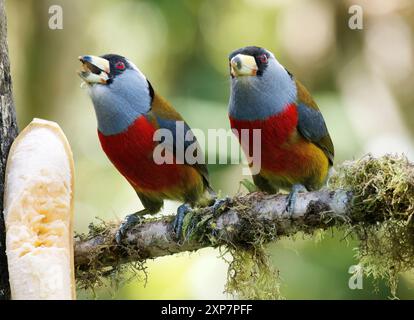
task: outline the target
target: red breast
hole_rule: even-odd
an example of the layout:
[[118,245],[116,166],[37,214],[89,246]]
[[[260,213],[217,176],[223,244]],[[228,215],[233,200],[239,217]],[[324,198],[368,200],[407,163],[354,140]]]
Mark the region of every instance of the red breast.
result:
[[153,140],[154,133],[156,129],[147,119],[145,116],[140,116],[135,121],[126,131],[118,134],[106,136],[98,131],[99,138],[103,149],[108,157],[115,166],[130,182],[134,186],[144,190],[149,190],[160,191],[164,188],[176,186],[182,178],[183,165],[171,164],[158,164],[153,161],[153,151],[156,144]]
[[[258,120],[250,121],[234,119],[230,117],[231,127],[237,130],[240,138],[241,136],[241,129],[249,129],[249,145],[244,141],[240,141],[243,149],[247,155],[247,146],[250,151],[250,156],[253,156],[253,129],[261,129],[261,167],[266,170],[281,174],[300,169],[303,164],[303,157],[301,152],[297,152],[296,144],[301,144],[304,142],[302,138],[294,139],[298,136],[296,130],[298,119],[298,112],[295,104],[291,104],[286,107],[284,111],[268,118],[264,120]],[[252,161],[258,161],[255,157]]]

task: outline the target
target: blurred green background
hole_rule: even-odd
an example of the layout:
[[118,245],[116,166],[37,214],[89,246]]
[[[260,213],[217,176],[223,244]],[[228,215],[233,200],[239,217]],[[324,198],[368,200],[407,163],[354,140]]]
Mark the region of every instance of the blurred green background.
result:
[[[99,217],[105,219],[118,219],[142,207],[133,190],[112,166],[101,150],[96,132],[96,121],[91,102],[76,73],[79,66],[78,55],[116,53],[129,57],[146,75],[160,94],[169,99],[193,128],[229,128],[227,117],[227,103],[229,95],[228,53],[237,48],[248,45],[262,46],[274,52],[279,61],[309,88],[323,112],[336,148],[336,163],[359,157],[368,152],[378,155],[390,152],[403,152],[414,161],[413,137],[414,133],[414,55],[413,51],[414,3],[409,0],[377,0],[353,1],[306,0],[154,1],[126,0],[122,1],[96,0],[8,0],[7,5],[10,56],[18,120],[21,130],[34,116],[59,122],[66,134],[74,151],[76,167],[76,232],[86,232],[88,223]],[[348,285],[348,268],[355,263],[354,254],[355,241],[337,232],[327,232],[320,242],[298,235],[293,239],[284,239],[268,247],[273,261],[280,270],[282,281],[282,294],[289,299],[383,299],[390,295],[383,282],[375,293],[370,279],[364,278],[364,290],[349,290]],[[226,276],[226,264],[220,259],[218,250],[208,249],[191,254],[185,253],[148,262],[148,282],[145,288],[142,281],[133,280],[114,293],[104,289],[97,291],[97,298],[135,299],[230,298],[223,293]],[[224,194],[233,195],[238,191],[242,177],[240,165],[217,165],[210,167],[213,185]],[[352,30],[348,27],[349,7],[353,4],[361,5],[364,13],[363,30]],[[400,298],[414,299],[414,273],[408,273],[401,276],[398,294]],[[63,7],[63,30],[49,30],[49,7],[55,3]],[[163,213],[173,213],[178,203],[167,203]],[[79,292],[79,299],[95,298],[90,292]]]

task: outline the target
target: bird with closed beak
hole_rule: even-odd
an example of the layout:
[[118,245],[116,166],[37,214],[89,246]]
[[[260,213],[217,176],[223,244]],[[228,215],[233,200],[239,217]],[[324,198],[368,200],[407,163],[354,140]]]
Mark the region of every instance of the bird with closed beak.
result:
[[[134,214],[127,216],[116,235],[116,242],[122,242],[128,229],[139,223],[140,217],[146,214],[154,214],[160,211],[166,199],[179,201],[185,203],[178,208],[174,224],[174,228],[178,237],[180,237],[184,216],[191,206],[199,204],[204,199],[210,200],[215,195],[210,186],[207,168],[205,164],[196,162],[190,164],[177,153],[177,145],[183,146],[184,150],[189,146],[197,142],[194,136],[186,134],[191,130],[176,110],[164,99],[160,96],[140,70],[129,60],[119,55],[113,54],[107,54],[99,57],[88,55],[78,57],[82,64],[82,70],[78,73],[87,86],[96,114],[99,140],[104,151],[112,163],[133,187],[142,203],[144,209]],[[156,163],[153,156],[154,150],[160,142],[154,140],[154,134],[159,129],[165,129],[172,133],[172,139],[165,138],[163,142],[166,146],[165,152],[170,152],[174,159],[173,163]],[[185,130],[184,135],[178,135],[176,129],[180,122]],[[196,148],[197,152],[201,152],[200,148]]]
[[[308,91],[293,75],[278,62],[273,53],[263,48],[253,46],[249,46],[233,51],[229,56],[229,61],[231,81],[231,90],[229,104],[229,115],[231,126],[237,133],[243,150],[251,162],[251,167],[260,167],[259,172],[252,174],[253,181],[260,190],[270,193],[277,193],[280,188],[291,191],[287,198],[286,211],[292,213],[294,210],[297,193],[319,189],[326,183],[329,172],[334,160],[334,147],[326,126],[324,119],[317,105]],[[259,155],[251,155],[253,129],[259,129],[261,148]],[[242,141],[242,129],[249,131],[249,141]]]

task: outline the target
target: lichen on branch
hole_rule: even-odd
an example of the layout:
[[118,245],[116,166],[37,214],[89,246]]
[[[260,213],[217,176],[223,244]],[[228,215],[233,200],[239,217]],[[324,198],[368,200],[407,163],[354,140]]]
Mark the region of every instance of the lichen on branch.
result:
[[384,279],[388,282],[392,296],[396,296],[399,273],[414,269],[414,223],[413,219],[414,209],[414,165],[404,156],[394,156],[388,155],[378,159],[368,156],[354,162],[345,162],[339,169],[338,173],[330,179],[330,187],[352,190],[354,197],[351,214],[353,220],[359,222],[349,226],[350,230],[361,240],[357,250],[356,256],[366,275],[371,276],[375,279]]
[[403,156],[394,156],[388,155],[380,158],[367,156],[359,160],[342,164],[331,178],[327,189],[299,194],[292,214],[286,213],[286,194],[270,195],[258,192],[236,196],[225,203],[217,212],[212,207],[196,208],[186,215],[181,241],[177,241],[172,226],[173,216],[146,219],[127,233],[124,246],[117,245],[114,239],[119,223],[109,223],[103,222],[90,226],[90,232],[86,235],[79,235],[75,248],[75,260],[79,284],[83,288],[101,284],[104,277],[116,274],[117,278],[127,262],[135,262],[135,269],[144,270],[144,260],[186,251],[193,251],[206,247],[215,247],[226,248],[234,257],[229,263],[229,273],[227,291],[244,298],[280,298],[277,271],[269,262],[265,249],[265,244],[299,232],[310,234],[318,230],[325,230],[332,227],[347,229],[347,234],[355,234],[360,241],[357,258],[367,273],[377,279],[382,278],[388,280],[392,294],[395,294],[398,273],[413,269],[414,239],[412,217],[414,210],[414,166]]

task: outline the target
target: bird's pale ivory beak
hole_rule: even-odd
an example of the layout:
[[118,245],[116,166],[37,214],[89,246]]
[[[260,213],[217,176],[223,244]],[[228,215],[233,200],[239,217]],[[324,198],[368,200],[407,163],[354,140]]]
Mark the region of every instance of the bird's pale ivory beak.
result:
[[110,69],[110,65],[108,60],[97,56],[86,55],[84,56],[79,56],[78,58],[82,64],[82,70],[78,71],[79,76],[88,84],[93,84],[97,83],[102,84],[107,84],[109,79]]
[[230,62],[231,75],[234,77],[243,76],[255,76],[257,72],[258,68],[254,57],[249,55],[239,54],[238,54],[232,58]]

